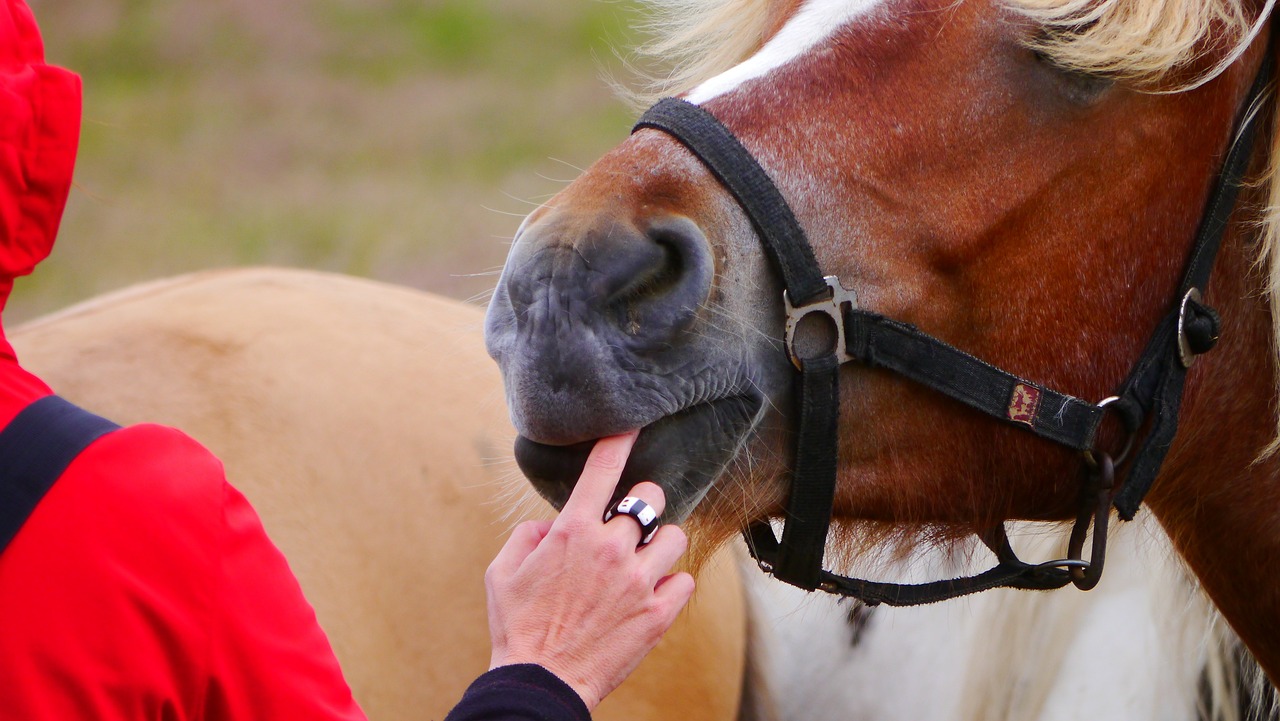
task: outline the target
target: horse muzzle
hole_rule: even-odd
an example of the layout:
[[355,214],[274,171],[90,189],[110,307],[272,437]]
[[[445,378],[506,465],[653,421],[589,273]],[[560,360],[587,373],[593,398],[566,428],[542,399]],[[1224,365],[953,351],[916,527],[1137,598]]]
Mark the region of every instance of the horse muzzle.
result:
[[549,207],[531,218],[514,243],[486,318],[486,344],[502,371],[512,420],[518,434],[516,461],[541,495],[558,508],[568,498],[595,439],[642,428],[617,494],[620,498],[635,483],[652,480],[667,493],[667,521],[683,521],[703,498],[760,421],[772,383],[762,379],[758,356],[774,357],[778,346],[726,310],[716,293],[717,261],[702,227],[689,216],[658,210],[656,204],[629,205],[605,203],[589,207]]

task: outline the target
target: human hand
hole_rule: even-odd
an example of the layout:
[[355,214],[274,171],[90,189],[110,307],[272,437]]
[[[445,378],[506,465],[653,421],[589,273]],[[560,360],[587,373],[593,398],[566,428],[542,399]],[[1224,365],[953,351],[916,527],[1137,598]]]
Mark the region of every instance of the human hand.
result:
[[[573,492],[555,521],[529,521],[518,525],[487,571],[485,578],[493,650],[490,668],[519,663],[535,663],[549,669],[577,692],[591,711],[636,668],[674,621],[693,593],[695,580],[687,573],[668,573],[688,544],[682,529],[674,525],[662,525],[648,545],[637,549],[641,531],[634,519],[617,517],[604,524],[602,520],[638,432],[598,440]],[[647,482],[636,485],[627,495],[640,497],[660,514],[664,508],[664,493],[658,485]]]

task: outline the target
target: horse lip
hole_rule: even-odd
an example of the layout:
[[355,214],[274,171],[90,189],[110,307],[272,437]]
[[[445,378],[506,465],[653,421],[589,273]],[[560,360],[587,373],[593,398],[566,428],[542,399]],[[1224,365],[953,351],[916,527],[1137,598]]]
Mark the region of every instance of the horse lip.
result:
[[[515,458],[521,470],[542,496],[558,510],[562,508],[575,483],[582,473],[589,455],[598,439],[560,446],[539,443],[518,435],[515,444]],[[656,459],[641,446],[639,439],[624,469],[611,502],[620,500],[630,488],[643,481],[652,480]]]
[[516,438],[514,452],[517,463],[521,470],[543,497],[559,510],[567,499],[567,488],[560,488],[565,478],[577,479],[581,474],[588,456],[598,439],[560,446],[539,443],[521,435]]
[[[691,489],[688,479],[673,476],[672,459],[681,449],[672,445],[695,446],[681,432],[682,421],[709,418],[718,420],[735,414],[717,412],[728,406],[739,406],[752,421],[740,424],[723,424],[715,429],[731,439],[733,445],[755,425],[754,420],[764,400],[745,393],[700,403],[659,419],[642,429],[614,494],[615,502],[640,481],[655,481],[664,488],[670,513],[664,515],[684,517],[702,496],[707,488]],[[558,509],[562,508],[584,468],[587,458],[597,439],[562,445],[541,444],[522,435],[516,438],[514,452],[518,466],[541,496]],[[706,442],[695,445],[724,448],[722,439],[707,438]]]

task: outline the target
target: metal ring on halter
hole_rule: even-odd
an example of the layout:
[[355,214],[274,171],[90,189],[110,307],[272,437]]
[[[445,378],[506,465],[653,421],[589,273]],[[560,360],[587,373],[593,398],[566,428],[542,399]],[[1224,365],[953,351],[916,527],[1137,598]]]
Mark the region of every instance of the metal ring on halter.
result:
[[655,509],[638,497],[627,496],[604,513],[603,521],[607,522],[615,517],[624,515],[632,518],[641,526],[641,539],[638,545],[642,546],[650,542],[660,525],[659,517]]
[[1032,568],[1039,569],[1060,568],[1065,569],[1078,568],[1087,569],[1092,565],[1089,561],[1081,559],[1058,559],[1035,564],[1033,564]]
[[[1113,457],[1112,462],[1119,467],[1127,458],[1132,449],[1134,442],[1135,434],[1134,430],[1126,428],[1126,439],[1119,453]],[[1095,470],[1099,468],[1099,463],[1097,458],[1093,449],[1083,451],[1084,457],[1089,466]],[[1100,401],[1096,404],[1099,409],[1105,409],[1109,405],[1120,400],[1120,396],[1110,396]]]

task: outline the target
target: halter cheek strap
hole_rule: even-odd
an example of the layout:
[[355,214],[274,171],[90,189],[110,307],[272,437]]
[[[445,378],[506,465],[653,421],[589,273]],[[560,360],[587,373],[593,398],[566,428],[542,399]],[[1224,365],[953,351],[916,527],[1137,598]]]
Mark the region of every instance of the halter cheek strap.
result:
[[[819,269],[806,235],[783,197],[761,166],[724,125],[702,108],[679,99],[666,98],[647,110],[634,129],[653,128],[667,133],[687,147],[733,195],[764,242],[764,249],[783,281],[785,300],[803,307],[830,298],[830,288]],[[832,354],[799,362],[795,387],[799,416],[792,484],[781,546],[774,540],[767,560],[758,554],[760,544],[747,543],[757,557],[779,578],[812,591],[820,583],[825,542],[831,519],[837,464],[839,393],[839,359]],[[773,536],[767,524],[757,524],[747,538]]]
[[[793,476],[781,542],[767,522],[757,522],[744,532],[751,552],[764,570],[793,585],[856,597],[869,604],[920,605],[998,587],[1045,590],[1073,583],[1086,591],[1098,582],[1105,556],[1106,527],[1113,496],[1113,459],[1095,449],[1098,428],[1107,410],[1115,413],[1131,436],[1150,420],[1149,429],[1113,501],[1122,518],[1130,521],[1159,471],[1176,431],[1186,370],[1197,355],[1212,348],[1218,333],[1217,315],[1199,297],[1209,277],[1250,158],[1257,125],[1255,108],[1275,73],[1270,48],[1237,121],[1236,139],[1225,161],[1199,229],[1177,298],[1117,394],[1099,403],[1087,402],[1001,370],[910,325],[858,308],[856,294],[821,272],[802,228],[768,174],[725,126],[703,108],[675,98],[664,99],[648,110],[634,127],[663,131],[687,147],[735,198],[760,236],[769,259],[783,281],[787,323],[787,352],[798,370],[795,392],[798,419]],[[995,568],[976,576],[916,585],[887,584],[839,576],[821,568],[835,492],[840,364],[856,362],[893,371],[988,415],[1085,454],[1086,464],[1079,514],[1072,535],[1070,558],[1039,564],[1024,563],[1013,553],[1003,527],[992,528],[982,539],[1000,560]],[[795,346],[795,333],[802,319],[813,313],[827,316],[839,331],[837,346],[816,356],[803,356]],[[1091,559],[1083,560],[1083,541],[1091,523],[1094,529]],[[1127,446],[1115,463],[1125,462]]]

